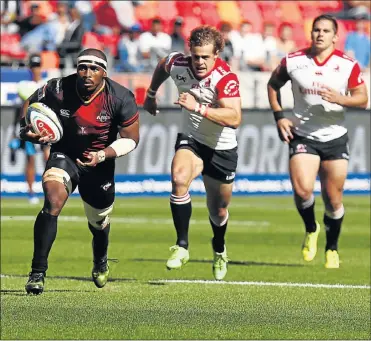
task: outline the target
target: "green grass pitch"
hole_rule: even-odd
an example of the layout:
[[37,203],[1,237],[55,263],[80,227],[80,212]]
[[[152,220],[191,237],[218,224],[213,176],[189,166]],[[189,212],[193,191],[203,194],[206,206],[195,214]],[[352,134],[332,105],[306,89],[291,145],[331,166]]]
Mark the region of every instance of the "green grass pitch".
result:
[[[33,222],[41,206],[30,206],[25,199],[1,199],[1,339],[66,339],[70,340],[146,339],[157,340],[210,339],[370,339],[370,197],[347,196],[345,200],[346,214],[339,243],[340,269],[324,269],[325,232],[323,226],[319,238],[318,253],[313,262],[306,264],[301,257],[301,245],[305,230],[290,197],[234,197],[230,209],[230,221],[227,233],[227,247],[230,260],[229,269],[225,282],[214,282],[212,275],[211,230],[203,197],[192,197],[193,212],[190,230],[190,262],[180,271],[166,271],[165,263],[175,239],[168,198],[118,198],[112,217],[109,257],[119,259],[119,263],[111,263],[111,281],[102,289],[97,289],[90,278],[92,263],[91,238],[84,215],[81,201],[77,198],[70,199],[59,218],[58,235],[51,252],[44,295],[26,296],[24,287],[30,267],[33,247]],[[319,222],[323,221],[323,207],[321,199],[317,198],[316,211]]]

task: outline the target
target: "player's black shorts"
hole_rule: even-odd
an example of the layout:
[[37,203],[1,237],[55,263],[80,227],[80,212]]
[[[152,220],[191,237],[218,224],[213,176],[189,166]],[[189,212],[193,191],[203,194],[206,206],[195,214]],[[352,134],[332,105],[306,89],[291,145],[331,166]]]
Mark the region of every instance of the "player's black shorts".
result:
[[289,150],[290,158],[296,154],[305,153],[316,155],[320,157],[321,161],[329,160],[333,160],[344,159],[349,160],[348,134],[346,134],[334,140],[324,142],[314,141],[310,139],[296,135],[294,135],[294,139],[290,141]]
[[182,149],[189,149],[196,155],[203,160],[204,166],[202,173],[202,175],[207,175],[214,179],[218,180],[224,183],[231,183],[234,181],[238,158],[237,147],[229,150],[215,150],[207,146],[200,143],[191,137],[190,137],[185,134],[179,133],[175,145],[175,151]]
[[114,170],[114,161],[109,160],[99,164],[95,167],[80,167],[70,158],[64,154],[59,152],[55,152],[50,155],[46,165],[45,171],[53,167],[63,169],[70,175],[72,183],[72,193],[78,185],[80,195],[84,202],[95,208],[100,209],[106,208],[112,205],[114,201],[115,195]]

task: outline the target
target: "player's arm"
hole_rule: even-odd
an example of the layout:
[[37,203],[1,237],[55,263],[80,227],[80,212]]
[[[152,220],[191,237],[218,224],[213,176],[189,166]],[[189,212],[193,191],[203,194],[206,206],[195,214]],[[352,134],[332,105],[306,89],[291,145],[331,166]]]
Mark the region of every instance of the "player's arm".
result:
[[25,118],[27,111],[28,107],[32,104],[36,102],[41,102],[45,101],[47,91],[50,91],[49,87],[51,86],[47,83],[34,92],[28,99],[24,101],[22,108],[21,106],[20,125],[20,131],[19,135],[21,139],[31,142],[35,144],[44,144],[49,142],[49,136],[43,136],[36,134],[31,131],[31,125],[27,125]]
[[367,107],[368,99],[367,89],[362,76],[360,68],[358,63],[356,63],[353,68],[348,81],[348,85],[349,95],[343,95],[331,88],[327,87],[322,89],[319,94],[321,95],[323,99],[329,102],[338,104],[345,107],[354,107],[365,108]]
[[104,159],[114,159],[125,155],[129,153],[135,149],[139,142],[139,119],[138,119],[129,126],[120,128],[119,131],[120,138],[115,141],[109,146],[102,151],[97,153],[104,152]]
[[159,88],[165,80],[169,78],[170,74],[170,70],[176,58],[177,58],[182,54],[178,53],[172,53],[168,56],[163,58],[159,61],[153,74],[149,88],[147,90],[146,97],[143,106],[143,108],[147,111],[152,115],[156,116],[158,114],[156,98],[156,94]]
[[80,165],[93,167],[106,160],[115,159],[126,155],[135,149],[139,142],[139,113],[134,95],[129,91],[122,96],[122,102],[118,105],[113,122],[119,124],[119,133],[120,137],[104,149],[97,152],[90,152],[87,157],[88,161],[84,162],[78,159],[75,161]]
[[288,119],[284,117],[283,109],[281,104],[280,89],[290,80],[290,76],[288,75],[286,63],[286,58],[283,58],[280,63],[277,67],[272,73],[267,85],[268,100],[272,109],[277,126],[278,133],[281,140],[288,143],[293,137],[291,130],[294,124]]
[[236,128],[240,125],[242,119],[241,106],[241,97],[233,97],[231,98],[223,98],[218,100],[219,108],[207,108],[204,117],[220,125],[225,126]]
[[219,108],[212,108],[204,104],[199,103],[191,93],[181,93],[178,98],[178,100],[173,104],[178,104],[189,111],[193,111],[199,113],[205,118],[210,120],[222,126],[226,126],[236,128],[240,125],[242,116],[241,113],[241,100],[239,90],[239,82],[236,75],[231,73],[220,80],[216,87],[216,100],[218,104]]

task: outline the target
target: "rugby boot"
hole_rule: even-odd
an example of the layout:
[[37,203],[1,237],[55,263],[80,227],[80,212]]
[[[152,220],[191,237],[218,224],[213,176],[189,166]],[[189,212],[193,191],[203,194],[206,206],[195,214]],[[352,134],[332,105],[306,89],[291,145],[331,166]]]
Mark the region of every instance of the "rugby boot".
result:
[[107,258],[105,259],[99,263],[94,263],[94,266],[92,272],[92,278],[95,285],[99,288],[103,288],[106,284],[108,280],[109,272],[109,267]]
[[170,270],[175,269],[179,269],[189,261],[189,251],[186,249],[177,245],[173,245],[175,246],[170,247],[171,255],[166,264],[167,269]]
[[334,269],[339,268],[340,264],[339,254],[338,254],[337,250],[327,250],[325,254],[326,261],[325,263],[325,267],[329,269]]
[[42,293],[44,289],[45,273],[41,272],[30,272],[29,274],[29,278],[25,286],[25,291],[26,289],[27,294],[31,294],[38,295]]
[[214,252],[213,269],[213,274],[215,279],[218,280],[223,280],[227,273],[227,268],[228,260],[226,248],[224,245],[224,252],[220,253],[213,251]]
[[316,231],[314,232],[306,232],[305,238],[303,242],[302,249],[302,253],[304,260],[309,262],[313,260],[317,252],[317,242],[320,230],[320,226],[318,222],[316,222]]

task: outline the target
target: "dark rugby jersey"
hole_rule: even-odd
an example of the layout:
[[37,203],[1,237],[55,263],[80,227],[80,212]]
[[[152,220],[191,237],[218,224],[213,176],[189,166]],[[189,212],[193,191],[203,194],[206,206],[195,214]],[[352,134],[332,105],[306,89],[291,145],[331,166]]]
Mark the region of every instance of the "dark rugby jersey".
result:
[[60,152],[65,154],[74,160],[78,158],[83,161],[90,151],[96,151],[104,149],[117,139],[118,129],[133,124],[138,119],[139,115],[134,96],[132,92],[109,78],[105,78],[105,87],[91,102],[87,103],[82,100],[77,93],[76,87],[77,73],[66,77],[52,79],[44,86],[36,91],[30,98],[30,104],[36,102],[41,102],[47,105],[57,114],[61,121],[63,126],[63,136],[60,141],[52,145],[51,152]]

